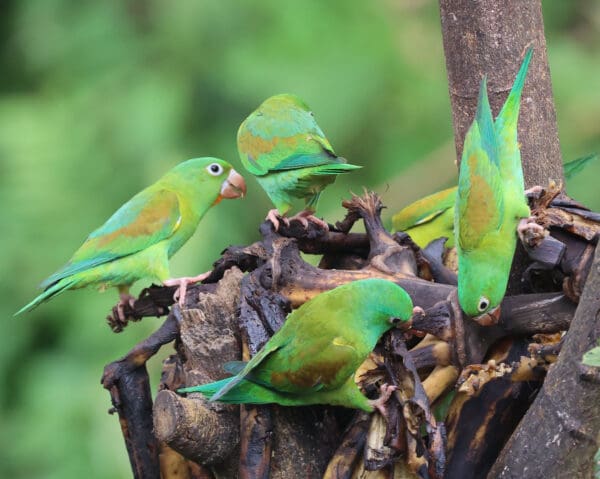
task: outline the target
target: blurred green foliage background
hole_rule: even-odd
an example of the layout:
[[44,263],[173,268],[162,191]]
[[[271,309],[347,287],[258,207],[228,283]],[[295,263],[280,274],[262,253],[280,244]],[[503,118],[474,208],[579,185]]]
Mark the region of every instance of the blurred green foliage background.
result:
[[[216,0],[164,2],[156,0],[11,0],[0,4],[0,171],[2,282],[2,344],[0,348],[0,476],[16,478],[125,478],[131,476],[117,418],[106,415],[110,399],[99,383],[103,365],[117,358],[161,323],[150,318],[118,335],[111,333],[103,319],[116,300],[116,292],[76,291],[61,296],[23,317],[13,318],[12,314],[37,293],[36,285],[65,262],[92,229],[100,225],[118,206],[181,160],[210,154],[230,160],[241,173],[234,136],[240,123],[264,98],[279,92],[296,92],[308,102],[337,152],[365,169],[340,178],[324,195],[319,212],[332,222],[343,216],[340,200],[367,185],[383,194],[388,216],[410,201],[455,182],[454,147],[437,3],[433,0],[243,1]],[[564,159],[573,159],[600,149],[600,5],[592,0],[544,2],[549,54]],[[254,179],[248,178],[249,192],[245,200],[224,202],[207,214],[198,233],[172,261],[174,275],[194,274],[207,269],[226,245],[250,243],[258,238],[257,228],[271,204]],[[568,185],[571,195],[600,211],[599,164],[594,165]],[[158,380],[160,360],[151,363],[154,385]]]

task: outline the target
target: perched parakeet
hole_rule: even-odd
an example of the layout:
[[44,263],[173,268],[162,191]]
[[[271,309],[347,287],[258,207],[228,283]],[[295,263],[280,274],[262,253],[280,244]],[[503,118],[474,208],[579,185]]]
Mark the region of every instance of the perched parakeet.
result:
[[427,196],[412,203],[394,215],[392,219],[393,229],[407,233],[418,246],[425,248],[432,240],[442,237],[447,237],[446,247],[454,247],[454,209],[457,187],[452,187]]
[[524,190],[524,184],[517,133],[517,125],[521,94],[532,52],[529,48],[507,99],[494,124],[487,94],[485,77],[481,84],[475,120],[466,134],[460,168],[455,210],[455,240],[458,258],[458,299],[463,310],[482,324],[491,324],[496,322],[499,316],[499,305],[505,293],[517,238],[517,226],[520,219],[529,217],[530,213]]
[[200,281],[202,277],[170,279],[168,260],[194,233],[201,219],[209,208],[225,198],[236,198],[244,195],[246,187],[244,180],[227,162],[216,158],[205,157],[185,161],[173,168],[154,184],[141,191],[121,207],[100,227],[91,233],[65,266],[45,280],[41,285],[45,291],[15,314],[30,310],[42,302],[69,289],[81,288],[91,285],[102,287],[118,286],[122,301],[130,301],[128,293],[129,286],[137,280],[147,277],[156,279],[169,286],[178,285],[180,299],[185,296],[185,288],[188,283]]
[[[450,248],[454,246],[454,209],[456,198],[457,186],[431,194],[418,200],[405,207],[392,217],[393,231],[401,231],[410,235],[412,240],[423,249],[432,241],[442,237],[449,238],[445,246]],[[593,161],[598,159],[598,154],[592,154],[564,163],[564,176],[568,180],[574,177],[584,169]]]
[[305,224],[307,219],[327,228],[327,224],[313,216],[322,190],[328,185],[334,182],[337,175],[360,168],[359,166],[348,164],[345,159],[337,156],[329,142],[315,120],[308,106],[297,96],[290,94],[280,94],[269,98],[244,120],[239,129],[237,139],[238,149],[243,166],[254,175],[277,209],[269,211],[268,218],[277,229],[279,224],[278,215],[285,217],[292,207],[293,199],[304,199],[306,205],[304,211],[295,217]]
[[[228,403],[249,403],[256,404],[275,403],[287,406],[294,406],[314,404],[330,404],[371,411],[382,406],[381,402],[368,400],[361,392],[354,380],[354,373],[375,346],[379,338],[396,324],[411,319],[413,307],[410,297],[399,285],[383,279],[365,279],[351,282],[319,295],[290,314],[281,328],[249,362],[230,364],[225,368],[231,372],[236,371],[237,375],[212,383],[182,389],[178,392],[200,392],[213,401],[217,400]],[[384,387],[381,391],[389,391],[381,396],[389,396],[390,389]]]

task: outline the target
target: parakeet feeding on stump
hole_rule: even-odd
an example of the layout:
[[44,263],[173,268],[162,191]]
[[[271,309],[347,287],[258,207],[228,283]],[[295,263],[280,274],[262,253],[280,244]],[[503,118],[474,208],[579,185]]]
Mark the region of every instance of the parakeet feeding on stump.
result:
[[278,230],[280,216],[287,223],[285,216],[290,210],[294,199],[305,199],[305,210],[294,217],[306,225],[307,220],[327,228],[327,224],[314,216],[320,195],[324,188],[335,181],[336,175],[360,168],[359,166],[348,164],[345,159],[337,156],[329,142],[315,120],[308,106],[297,96],[290,94],[280,94],[269,98],[244,120],[239,129],[237,139],[238,149],[243,166],[254,175],[277,209],[270,210],[267,217]]
[[413,313],[413,305],[409,296],[399,285],[383,279],[363,279],[346,284],[319,295],[291,313],[281,328],[248,363],[228,363],[225,369],[237,375],[213,383],[180,389],[180,393],[200,392],[213,401],[259,404],[274,403],[289,406],[316,404],[328,404],[360,409],[370,412],[375,408],[381,409],[394,388],[387,386],[382,386],[382,396],[376,401],[366,399],[354,381],[354,373],[375,346],[379,338],[396,324],[410,319]]
[[173,168],[154,184],[141,191],[121,207],[100,227],[91,233],[65,266],[45,280],[41,285],[45,291],[15,314],[20,314],[67,290],[93,285],[103,288],[114,286],[120,290],[121,302],[131,301],[128,290],[132,283],[146,277],[157,279],[167,286],[179,285],[178,296],[183,301],[187,284],[203,280],[206,274],[195,277],[170,279],[168,259],[192,236],[205,213],[224,198],[237,198],[245,194],[246,188],[243,177],[236,172],[228,162],[216,158],[206,157],[185,161]]
[[481,83],[476,116],[466,135],[460,168],[455,210],[455,240],[458,258],[458,299],[463,310],[482,324],[494,324],[499,318],[499,305],[505,293],[517,238],[517,226],[522,218],[529,218],[530,212],[525,196],[524,184],[517,133],[517,126],[521,94],[532,52],[529,48],[507,99],[494,123],[487,95],[485,77]]

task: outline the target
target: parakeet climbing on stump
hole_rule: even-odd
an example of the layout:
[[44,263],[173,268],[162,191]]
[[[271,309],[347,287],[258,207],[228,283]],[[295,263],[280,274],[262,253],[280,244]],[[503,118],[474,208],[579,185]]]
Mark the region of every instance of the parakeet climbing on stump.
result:
[[354,373],[375,346],[379,338],[396,324],[410,319],[413,312],[413,305],[409,296],[399,285],[383,279],[363,279],[346,284],[319,295],[290,314],[281,328],[248,363],[228,363],[226,369],[237,375],[213,383],[182,389],[178,392],[200,392],[214,401],[257,404],[274,403],[289,406],[316,404],[328,404],[360,409],[371,412],[374,407],[379,409],[394,388],[382,386],[382,397],[376,401],[369,400],[361,392],[354,380]]
[[185,161],[173,168],[154,184],[141,191],[121,207],[100,227],[91,233],[65,266],[41,283],[45,291],[15,314],[20,314],[67,290],[85,287],[91,285],[103,288],[114,286],[118,288],[123,302],[132,300],[127,291],[132,283],[146,277],[156,279],[168,286],[178,285],[179,300],[183,300],[187,284],[202,280],[206,275],[189,278],[170,279],[168,259],[192,236],[205,213],[224,198],[238,198],[246,192],[245,180],[225,161],[215,158],[206,157]]
[[458,258],[458,296],[460,305],[465,312],[482,324],[494,324],[499,318],[499,305],[505,293],[517,238],[517,226],[522,218],[527,218],[530,213],[524,190],[524,184],[517,133],[517,126],[521,94],[532,52],[529,48],[509,95],[494,124],[487,94],[485,77],[481,84],[476,117],[466,135],[460,169],[455,211],[455,240]]
[[291,210],[294,199],[305,199],[305,210],[294,217],[306,225],[307,220],[327,228],[327,224],[313,216],[321,193],[326,186],[334,182],[337,175],[355,170],[361,166],[348,164],[345,159],[337,156],[328,140],[317,124],[308,106],[297,96],[290,94],[281,94],[269,98],[244,120],[239,129],[237,139],[238,149],[243,166],[254,175],[277,209],[271,210],[267,216],[277,230],[279,223],[278,216],[283,217],[286,223],[285,215]]

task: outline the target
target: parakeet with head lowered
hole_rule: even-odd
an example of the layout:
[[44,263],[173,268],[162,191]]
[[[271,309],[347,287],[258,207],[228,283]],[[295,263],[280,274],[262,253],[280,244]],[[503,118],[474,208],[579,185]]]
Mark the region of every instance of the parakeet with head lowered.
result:
[[524,190],[524,184],[517,133],[517,126],[521,94],[532,52],[529,48],[507,99],[494,123],[487,95],[485,77],[481,84],[475,120],[466,134],[460,168],[455,210],[455,240],[458,258],[458,299],[463,310],[481,324],[494,324],[499,319],[499,305],[505,293],[517,238],[517,226],[522,218],[527,218],[530,213]]
[[244,120],[239,129],[237,139],[238,149],[243,166],[254,175],[275,206],[276,210],[270,210],[267,216],[277,230],[279,223],[278,215],[284,218],[291,209],[294,199],[303,199],[305,203],[305,210],[294,217],[306,225],[307,220],[327,228],[327,224],[313,216],[321,193],[326,186],[334,182],[337,175],[355,170],[361,166],[348,164],[344,158],[338,157],[316,121],[308,106],[297,96],[290,94],[280,94],[269,98]]
[[354,373],[372,350],[381,336],[398,323],[409,320],[413,313],[412,301],[406,292],[397,284],[381,279],[363,279],[346,284],[319,295],[290,314],[281,328],[249,362],[228,364],[225,369],[237,375],[213,383],[180,389],[180,393],[200,392],[209,398],[227,403],[245,403],[258,404],[275,403],[287,406],[295,406],[315,404],[328,404],[360,409],[371,412],[374,408],[381,409],[394,387],[382,386],[382,396],[376,401],[366,399],[354,381]]
[[206,157],[185,161],[173,168],[155,183],[141,191],[121,207],[100,227],[91,233],[65,266],[41,283],[45,291],[15,314],[20,314],[67,290],[93,285],[102,288],[114,286],[119,289],[122,301],[130,301],[128,290],[132,283],[146,277],[156,279],[169,286],[178,285],[180,302],[184,297],[187,284],[202,280],[206,275],[190,278],[170,279],[168,259],[192,236],[205,213],[224,198],[242,197],[246,190],[244,179],[227,162],[216,158]]
[[[454,210],[456,199],[457,187],[455,186],[429,195],[418,200],[405,207],[392,217],[392,226],[394,231],[401,231],[409,234],[411,238],[419,247],[424,248],[432,241],[442,237],[448,238],[445,246],[451,249],[454,245]],[[592,154],[564,163],[564,175],[567,180],[572,179],[590,164],[598,159],[598,154]]]

